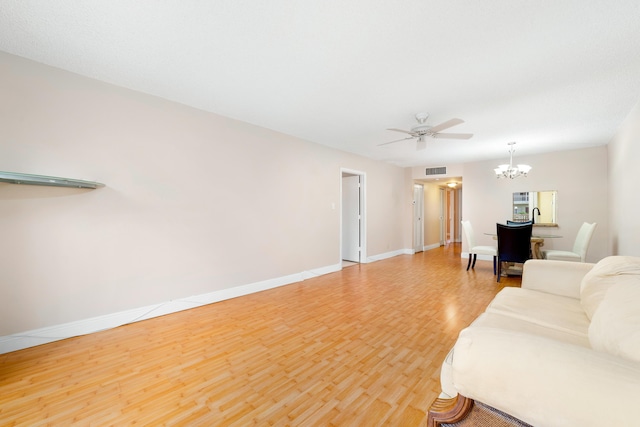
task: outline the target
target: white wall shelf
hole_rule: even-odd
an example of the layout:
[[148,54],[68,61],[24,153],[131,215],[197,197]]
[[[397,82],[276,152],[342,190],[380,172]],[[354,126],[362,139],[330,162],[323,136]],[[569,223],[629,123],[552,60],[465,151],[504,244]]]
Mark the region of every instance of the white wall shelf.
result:
[[19,184],[49,186],[64,187],[81,188],[94,189],[106,186],[101,183],[90,181],[75,179],[38,175],[0,171],[0,182],[7,182],[5,183]]

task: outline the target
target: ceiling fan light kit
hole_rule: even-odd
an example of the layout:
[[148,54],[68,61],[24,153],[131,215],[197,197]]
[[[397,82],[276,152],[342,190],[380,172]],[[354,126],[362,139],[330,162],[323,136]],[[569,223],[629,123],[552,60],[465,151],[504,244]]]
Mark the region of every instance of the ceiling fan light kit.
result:
[[513,153],[515,150],[513,146],[517,143],[515,142],[509,142],[508,144],[510,147],[509,154],[510,152],[510,159],[509,164],[502,164],[495,168],[494,171],[498,179],[503,178],[508,178],[513,179],[522,176],[526,177],[528,173],[532,168],[531,166],[524,164],[519,164],[514,167],[513,164]]
[[419,125],[413,127],[409,130],[393,128],[386,129],[392,131],[405,133],[411,136],[381,144],[378,146],[386,145],[404,140],[417,139],[417,150],[426,149],[426,142],[425,137],[429,137],[439,139],[469,139],[474,135],[467,133],[441,133],[441,131],[465,122],[462,119],[454,118],[434,126],[426,124],[429,115],[425,113],[419,113],[414,116]]

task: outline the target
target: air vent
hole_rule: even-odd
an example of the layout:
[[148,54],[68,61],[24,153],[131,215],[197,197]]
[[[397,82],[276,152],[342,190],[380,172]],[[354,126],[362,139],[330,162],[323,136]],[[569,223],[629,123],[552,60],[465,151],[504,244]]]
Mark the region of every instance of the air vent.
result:
[[435,167],[433,168],[426,168],[426,174],[427,176],[432,175],[443,175],[447,173],[446,171],[446,167]]

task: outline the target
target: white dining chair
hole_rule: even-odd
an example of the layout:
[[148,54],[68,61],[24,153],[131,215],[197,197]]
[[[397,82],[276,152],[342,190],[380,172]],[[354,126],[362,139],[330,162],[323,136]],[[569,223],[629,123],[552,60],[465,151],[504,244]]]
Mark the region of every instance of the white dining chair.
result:
[[591,224],[584,222],[580,228],[576,237],[572,251],[555,250],[551,249],[541,251],[544,259],[565,261],[586,262],[586,254],[597,223],[591,223]]
[[475,237],[472,226],[470,221],[461,221],[462,226],[464,231],[467,242],[468,247],[469,259],[467,267],[467,272],[471,267],[472,269],[475,267],[476,259],[478,254],[483,255],[488,255],[493,257],[493,262],[494,276],[496,273],[496,267],[497,247],[493,246],[477,246],[475,242]]

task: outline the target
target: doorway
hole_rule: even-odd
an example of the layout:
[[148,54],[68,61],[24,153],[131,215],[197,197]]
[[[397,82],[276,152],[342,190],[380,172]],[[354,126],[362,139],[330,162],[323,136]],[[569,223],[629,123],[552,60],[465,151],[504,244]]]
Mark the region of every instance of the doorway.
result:
[[[438,215],[439,225],[439,236],[438,240],[440,246],[447,245],[454,242],[461,242],[461,227],[460,223],[462,218],[462,187],[452,188],[448,185],[439,185],[438,189],[439,195],[439,211]],[[425,227],[435,227],[434,218],[430,221],[427,219]],[[461,184],[458,180],[457,184]]]
[[446,243],[446,229],[445,231],[446,225],[445,219],[446,213],[446,193],[444,188],[440,186],[439,191],[440,212],[439,219],[439,231],[440,229],[439,238],[439,242],[440,246],[444,246]]
[[340,249],[340,259],[349,263],[359,263],[366,262],[365,225],[365,173],[346,169],[341,169],[341,217],[340,226],[341,230]]
[[413,249],[414,253],[422,252],[424,249],[424,186],[421,184],[414,184],[413,211]]
[[441,219],[440,242],[441,245],[456,242],[461,242],[461,232],[460,228],[461,214],[461,188],[449,188],[441,187],[440,199]]

